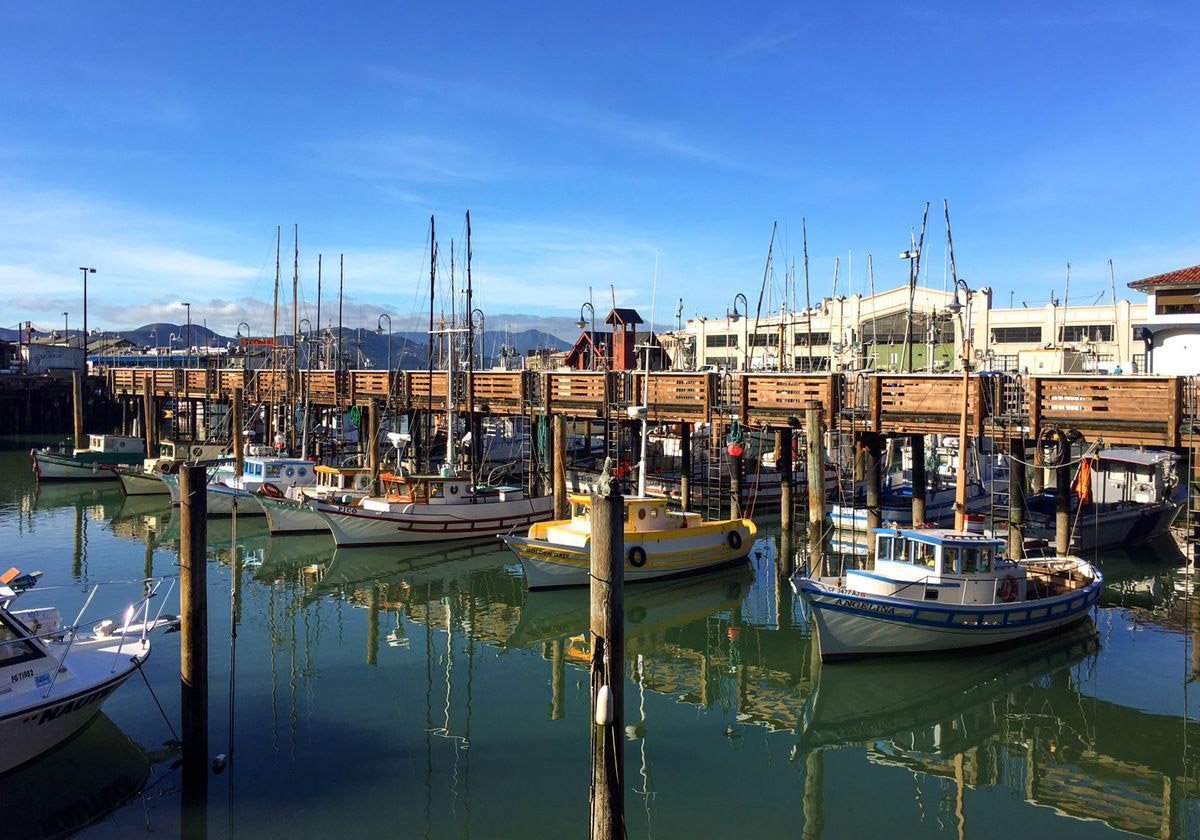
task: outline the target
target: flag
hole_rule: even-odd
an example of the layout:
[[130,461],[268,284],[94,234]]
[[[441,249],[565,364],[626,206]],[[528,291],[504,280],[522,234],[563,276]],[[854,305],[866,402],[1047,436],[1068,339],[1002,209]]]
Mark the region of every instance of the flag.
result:
[[1081,506],[1091,503],[1091,485],[1090,476],[1091,472],[1090,459],[1085,457],[1081,462],[1073,484],[1072,488],[1079,498]]

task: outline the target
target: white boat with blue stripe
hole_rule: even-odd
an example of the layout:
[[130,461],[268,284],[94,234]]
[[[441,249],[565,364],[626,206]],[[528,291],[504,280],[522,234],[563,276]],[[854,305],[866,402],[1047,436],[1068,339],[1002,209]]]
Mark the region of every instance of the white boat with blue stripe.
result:
[[1099,597],[1104,578],[1098,569],[1082,559],[1068,556],[1015,561],[1004,557],[1004,541],[976,533],[951,529],[873,529],[877,557],[873,570],[848,569],[842,577],[794,579],[793,584],[812,609],[822,661],[892,654],[917,654],[968,649],[1009,643],[1053,631],[1084,619]]

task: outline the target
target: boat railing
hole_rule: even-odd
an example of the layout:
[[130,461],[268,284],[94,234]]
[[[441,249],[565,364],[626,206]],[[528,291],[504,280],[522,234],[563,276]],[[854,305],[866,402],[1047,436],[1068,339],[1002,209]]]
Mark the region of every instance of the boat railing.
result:
[[[114,622],[105,629],[109,635],[117,637],[117,647],[114,653],[110,673],[115,671],[126,640],[133,634],[143,644],[149,632],[163,622],[163,610],[178,578],[172,577],[158,577],[126,582],[139,583],[143,586],[143,595],[121,613],[114,613],[88,619],[94,629],[107,622]],[[58,659],[60,666],[65,662],[83,624],[85,614],[101,586],[114,585],[121,582],[94,583],[81,608],[72,623],[66,626],[57,626],[44,632],[35,632],[7,641],[1,644],[16,644],[29,639],[41,641],[65,641],[66,645]],[[54,674],[43,696],[49,696],[63,668],[55,668]],[[150,618],[151,603],[157,597],[159,605],[152,621]],[[115,629],[115,621],[118,617],[121,622],[119,631]],[[167,592],[160,594],[165,584]]]

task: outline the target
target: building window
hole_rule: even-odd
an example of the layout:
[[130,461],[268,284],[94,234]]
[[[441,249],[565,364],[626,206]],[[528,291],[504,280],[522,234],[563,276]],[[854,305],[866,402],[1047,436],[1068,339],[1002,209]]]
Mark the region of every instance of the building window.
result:
[[1146,354],[1134,354],[1132,359],[1133,367],[1132,373],[1146,373]]
[[1155,293],[1155,314],[1161,315],[1180,314],[1195,314],[1200,313],[1200,289],[1193,288],[1189,289],[1180,289],[1160,290]]
[[732,357],[716,356],[706,356],[705,363],[719,368],[735,368],[735,361]]
[[[827,346],[830,342],[830,332],[811,332],[811,346]],[[805,347],[810,346],[810,334],[807,332],[797,332],[794,337],[794,345],[800,347]]]
[[705,341],[706,348],[722,348],[729,347],[736,348],[738,345],[737,336],[733,334],[722,335],[718,334],[715,335],[707,335]]
[[794,356],[794,370],[798,372],[811,371],[826,371],[830,369],[830,360],[828,356],[815,356],[811,359],[806,356]]
[[1042,340],[1042,332],[1041,327],[997,327],[993,329],[993,342],[998,344],[1009,343],[1031,343],[1040,344]]
[[1062,342],[1080,342],[1084,341],[1103,342],[1112,342],[1113,324],[1101,324],[1099,325],[1067,325],[1062,328]]
[[749,336],[749,343],[751,347],[764,347],[769,346],[774,347],[778,346],[779,337],[778,333],[770,333],[768,334],[756,333]]

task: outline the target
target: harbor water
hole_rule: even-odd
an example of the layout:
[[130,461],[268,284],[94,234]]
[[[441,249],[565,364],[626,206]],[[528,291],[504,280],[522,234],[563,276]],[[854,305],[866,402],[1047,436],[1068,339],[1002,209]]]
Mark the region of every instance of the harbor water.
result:
[[[625,806],[630,837],[1115,837],[1198,838],[1200,829],[1200,616],[1195,575],[1172,540],[1101,557],[1107,590],[1089,623],[1060,636],[981,655],[819,665],[799,600],[775,569],[782,550],[776,511],[758,510],[760,536],[745,565],[699,577],[626,589]],[[586,590],[526,593],[519,564],[499,543],[336,551],[329,536],[271,538],[261,515],[208,523],[209,747],[218,769],[209,775],[205,827],[209,837],[563,838],[587,835],[590,731]],[[147,665],[106,701],[101,714],[81,734],[31,764],[0,777],[4,837],[171,837],[181,834],[179,635],[156,633]],[[0,453],[0,567],[43,572],[20,606],[52,605],[73,617],[93,584],[107,582],[86,614],[98,621],[138,596],[144,577],[177,574],[179,525],[166,496],[124,498],[117,481],[36,486],[29,466],[29,440],[6,440]],[[178,612],[177,587],[165,611]]]

